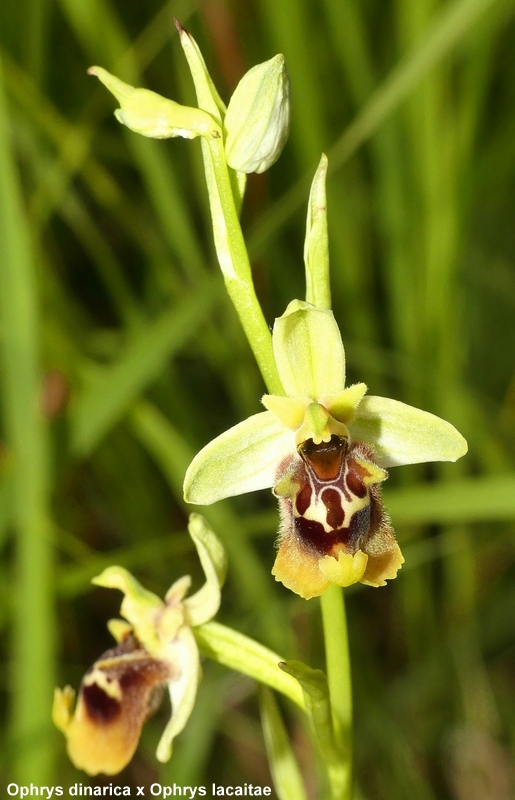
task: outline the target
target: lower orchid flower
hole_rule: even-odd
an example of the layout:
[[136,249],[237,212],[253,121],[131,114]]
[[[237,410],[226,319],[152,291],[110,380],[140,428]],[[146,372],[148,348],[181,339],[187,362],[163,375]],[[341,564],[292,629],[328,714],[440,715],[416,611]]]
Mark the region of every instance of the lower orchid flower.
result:
[[221,590],[226,570],[225,554],[219,541],[200,515],[191,514],[189,531],[196,546],[206,577],[206,584],[191,597],[185,597],[191,582],[189,575],[182,577],[172,585],[164,600],[143,588],[128,571],[120,567],[109,567],[93,581],[96,585],[119,589],[125,594],[120,611],[125,620],[111,620],[108,626],[117,642],[116,646],[103,654],[84,676],[75,710],[71,713],[76,693],[71,687],[56,690],[53,711],[54,723],[66,736],[68,753],[75,766],[91,775],[101,773],[112,775],[121,771],[131,759],[137,747],[144,721],[157,709],[167,685],[170,694],[172,714],[157,748],[157,759],[164,762],[170,758],[173,739],[186,725],[194,705],[200,674],[199,651],[191,628],[208,622],[216,613],[220,604]]
[[345,353],[338,326],[331,311],[294,300],[273,327],[273,345],[275,360],[286,396],[265,395],[262,401],[267,410],[250,417],[214,439],[197,454],[187,472],[184,484],[185,501],[197,504],[210,504],[223,498],[269,487],[280,501],[281,520],[277,555],[273,569],[276,580],[306,599],[322,594],[332,584],[347,586],[358,581],[375,587],[395,577],[404,560],[387,515],[382,506],[379,486],[387,477],[388,467],[431,461],[455,461],[467,452],[467,442],[451,424],[434,415],[392,399],[366,395],[367,387],[362,382],[345,388]]

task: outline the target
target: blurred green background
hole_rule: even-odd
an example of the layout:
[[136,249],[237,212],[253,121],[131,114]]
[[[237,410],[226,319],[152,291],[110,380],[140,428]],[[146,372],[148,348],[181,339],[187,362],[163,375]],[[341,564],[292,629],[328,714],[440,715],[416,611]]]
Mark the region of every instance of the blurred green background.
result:
[[[264,387],[223,286],[214,254],[199,142],[145,140],[115,123],[113,98],[85,70],[94,63],[136,84],[193,105],[193,87],[173,23],[174,15],[194,34],[225,100],[246,69],[283,51],[293,86],[293,125],[284,154],[268,174],[250,177],[243,216],[259,296],[269,323],[304,292],[302,253],[308,187],[322,151],[329,154],[328,204],[334,310],[346,344],[350,382],[365,380],[371,393],[396,397],[450,419],[468,439],[471,452],[457,464],[393,469],[384,494],[407,562],[396,580],[380,590],[357,586],[347,592],[355,693],[356,798],[374,800],[509,800],[513,791],[515,689],[515,371],[515,3],[511,0],[178,0],[163,4],[157,0],[5,0],[0,6],[0,303],[1,327],[0,574],[2,777],[24,785],[90,783],[66,759],[64,740],[49,721],[53,685],[78,684],[86,668],[112,643],[104,623],[119,610],[120,594],[90,586],[89,579],[110,563],[122,564],[159,595],[185,572],[202,579],[193,547],[185,532],[188,511],[182,500],[182,477],[192,455],[218,433],[258,410]],[[269,783],[254,684],[207,661],[195,713],[168,766],[158,766],[153,753],[166,719],[166,707],[146,725],[136,758],[114,782],[121,785]],[[270,577],[277,513],[271,493],[263,492],[205,509],[228,551],[231,567],[219,618],[282,653],[324,667],[318,602],[298,599]],[[283,705],[311,796],[315,797],[315,759],[303,719]]]

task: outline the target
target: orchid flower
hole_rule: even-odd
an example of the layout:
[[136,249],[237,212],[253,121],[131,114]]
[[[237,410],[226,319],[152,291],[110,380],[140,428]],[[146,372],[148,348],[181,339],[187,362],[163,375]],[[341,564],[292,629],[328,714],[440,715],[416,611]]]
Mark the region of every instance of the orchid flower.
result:
[[431,461],[455,461],[467,452],[467,442],[451,424],[434,415],[392,399],[366,395],[367,387],[363,382],[345,388],[345,353],[338,326],[332,312],[296,299],[276,321],[273,330],[273,349],[278,372],[287,396],[265,395],[262,400],[267,410],[247,418],[206,445],[193,460],[184,479],[185,501],[204,505],[231,496],[270,487],[280,501],[281,521],[277,555],[273,569],[274,578],[306,599],[322,594],[332,583],[343,587],[358,581],[375,587],[396,576],[404,560],[380,498],[380,485],[387,477],[388,467]]
[[56,690],[53,711],[54,723],[66,736],[68,753],[74,765],[92,775],[100,773],[111,775],[120,772],[131,759],[137,747],[144,721],[155,711],[161,701],[164,687],[168,687],[172,709],[171,717],[157,748],[157,759],[163,762],[170,758],[173,738],[185,727],[193,708],[200,676],[199,652],[192,629],[209,621],[218,611],[226,568],[225,554],[219,541],[200,514],[191,514],[189,531],[197,549],[206,577],[206,584],[191,597],[185,597],[192,580],[185,575],[173,584],[163,601],[153,593],[143,588],[126,569],[116,566],[110,567],[92,581],[98,586],[120,589],[125,595],[120,609],[123,620],[111,620],[108,626],[117,642],[116,646],[103,654],[84,676],[74,712],[75,691],[69,686]]

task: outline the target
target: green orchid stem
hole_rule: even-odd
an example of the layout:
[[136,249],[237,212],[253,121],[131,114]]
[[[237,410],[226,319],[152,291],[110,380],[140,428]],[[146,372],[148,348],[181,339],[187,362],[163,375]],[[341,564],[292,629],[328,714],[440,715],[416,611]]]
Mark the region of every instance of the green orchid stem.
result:
[[241,228],[224,152],[223,138],[208,138],[203,148],[206,169],[206,175],[212,215],[216,249],[228,293],[235,307],[251,347],[268,390],[272,394],[284,394],[274,358],[270,331],[255,293],[249,258]]
[[351,800],[352,796],[352,689],[350,659],[348,643],[348,634],[343,589],[333,584],[321,596],[321,606],[326,655],[326,666],[333,718],[335,740],[345,755],[348,778],[341,800]]

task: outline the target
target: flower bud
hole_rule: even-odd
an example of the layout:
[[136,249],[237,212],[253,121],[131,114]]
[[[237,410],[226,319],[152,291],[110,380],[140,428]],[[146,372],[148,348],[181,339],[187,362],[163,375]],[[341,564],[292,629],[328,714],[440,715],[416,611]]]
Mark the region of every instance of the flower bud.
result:
[[254,172],[261,173],[266,170],[279,158],[289,133],[291,102],[289,77],[283,55],[279,54],[270,60],[253,68],[244,75],[231,98],[225,119],[226,142],[225,149],[228,165],[237,171],[247,173]]
[[100,67],[95,66],[88,69],[88,74],[96,76],[116,98],[121,106],[114,112],[117,120],[135,132],[151,138],[161,139],[175,137],[194,138],[198,136],[220,136],[219,128],[210,115],[199,109],[181,105],[152,91],[130,86]]

